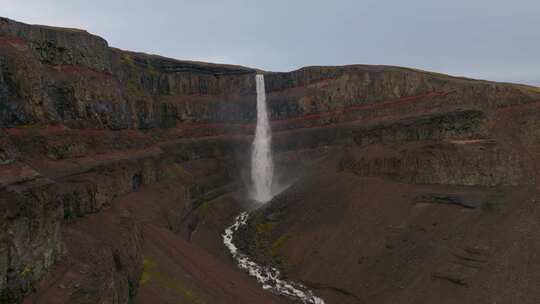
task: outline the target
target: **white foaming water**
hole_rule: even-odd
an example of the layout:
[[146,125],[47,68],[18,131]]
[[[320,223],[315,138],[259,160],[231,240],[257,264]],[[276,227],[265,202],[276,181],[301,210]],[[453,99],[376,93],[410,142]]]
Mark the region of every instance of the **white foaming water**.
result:
[[257,105],[257,122],[255,136],[252,147],[251,164],[251,171],[252,183],[251,198],[259,203],[265,203],[271,200],[273,196],[272,191],[273,174],[274,168],[271,151],[271,132],[266,102],[266,95],[265,90],[264,75],[256,75]]
[[313,292],[301,284],[281,279],[281,275],[278,269],[268,266],[264,267],[257,264],[246,255],[239,251],[233,242],[233,238],[234,234],[239,228],[247,223],[249,217],[249,213],[243,212],[235,218],[234,223],[226,229],[223,235],[223,242],[230,252],[237,264],[239,268],[249,273],[249,275],[255,277],[264,290],[270,291],[276,294],[285,296],[296,299],[305,304],[325,304],[324,300],[314,295]]

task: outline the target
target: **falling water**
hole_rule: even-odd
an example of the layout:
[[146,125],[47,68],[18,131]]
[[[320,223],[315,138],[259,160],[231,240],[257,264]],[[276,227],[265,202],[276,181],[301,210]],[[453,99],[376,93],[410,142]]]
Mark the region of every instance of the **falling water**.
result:
[[[247,224],[250,214],[247,212],[243,212],[236,217],[234,222],[231,226],[227,227],[222,237],[225,245],[228,249],[239,268],[247,272],[252,276],[256,278],[258,282],[262,284],[263,289],[268,290],[276,294],[288,297],[299,301],[304,304],[325,304],[324,300],[318,297],[310,290],[300,283],[290,281],[283,279],[279,270],[273,267],[259,265],[238,249],[234,243],[234,233]],[[271,132],[267,110],[264,77],[263,75],[256,75],[257,101],[257,122],[255,136],[252,147],[251,170],[252,183],[251,196],[253,200],[261,204],[269,202],[273,196],[272,186],[274,169],[271,151]],[[281,187],[281,191],[287,187]]]
[[252,199],[259,203],[266,203],[272,199],[272,186],[274,166],[273,165],[271,150],[271,132],[266,102],[266,96],[264,79],[264,75],[256,75],[257,105],[257,122],[255,136],[252,147],[251,166],[251,172],[253,187],[251,193]]

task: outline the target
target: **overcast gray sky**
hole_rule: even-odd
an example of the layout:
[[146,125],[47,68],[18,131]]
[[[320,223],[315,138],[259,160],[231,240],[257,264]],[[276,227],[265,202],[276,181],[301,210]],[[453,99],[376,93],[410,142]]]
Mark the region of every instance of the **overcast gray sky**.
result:
[[276,71],[286,71],[309,65],[336,65],[362,63],[406,66],[471,77],[540,85],[540,0],[455,0],[449,1],[427,0],[310,0],[153,0],[0,0],[0,15],[28,23],[82,28],[107,39],[110,45],[124,49],[153,53],[175,58],[236,64]]

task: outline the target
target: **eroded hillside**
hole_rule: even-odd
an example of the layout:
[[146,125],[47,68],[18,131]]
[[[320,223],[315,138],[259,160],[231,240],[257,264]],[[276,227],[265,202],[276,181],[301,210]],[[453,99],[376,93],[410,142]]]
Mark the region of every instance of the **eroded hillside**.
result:
[[[245,205],[244,180],[255,114],[255,69],[178,60],[110,48],[105,40],[81,30],[28,25],[0,17],[0,281],[1,299],[8,303],[177,303],[285,303],[289,300],[264,292],[251,278],[236,269],[221,242],[221,232]],[[298,181],[259,214],[244,236],[243,246],[262,261],[280,266],[289,276],[308,285],[330,303],[539,303],[540,275],[538,249],[540,146],[540,88],[467,79],[399,67],[355,65],[336,67],[309,67],[286,73],[264,72],[278,167],[282,179]]]

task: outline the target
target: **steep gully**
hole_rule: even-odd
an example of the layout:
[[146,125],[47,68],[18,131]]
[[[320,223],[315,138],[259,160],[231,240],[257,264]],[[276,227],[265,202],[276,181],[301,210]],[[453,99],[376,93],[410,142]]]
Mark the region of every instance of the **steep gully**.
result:
[[[251,164],[252,184],[251,197],[256,208],[261,206],[271,201],[273,196],[277,194],[273,187],[273,178],[274,168],[271,151],[271,131],[267,111],[264,81],[264,75],[256,75],[257,89],[257,123],[255,135],[253,143]],[[234,243],[234,233],[247,224],[249,217],[249,212],[243,212],[234,218],[234,223],[226,229],[223,235],[223,242],[236,262],[239,268],[247,272],[250,276],[255,277],[264,289],[280,295],[295,299],[306,304],[325,304],[324,300],[318,297],[310,290],[301,284],[294,282],[281,279],[281,274],[279,270],[270,266],[263,266],[256,263],[245,254],[238,250]]]

